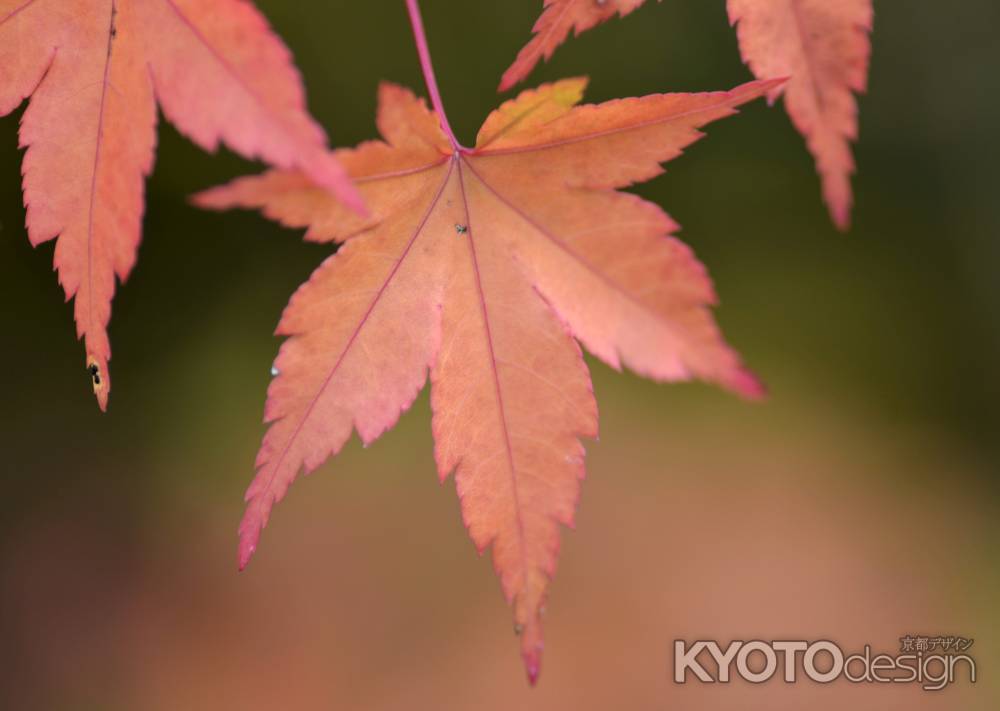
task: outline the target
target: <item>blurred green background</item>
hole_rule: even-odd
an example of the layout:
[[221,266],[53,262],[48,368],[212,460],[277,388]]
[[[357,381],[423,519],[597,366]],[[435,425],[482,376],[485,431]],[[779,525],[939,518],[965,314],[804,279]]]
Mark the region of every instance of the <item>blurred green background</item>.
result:
[[[32,250],[23,229],[15,114],[0,120],[0,372],[4,373],[0,518],[0,708],[18,709],[634,708],[639,709],[995,709],[1000,705],[997,543],[1000,530],[1000,342],[998,93],[1000,4],[975,0],[947,6],[923,2],[877,2],[870,94],[863,100],[855,229],[840,236],[826,217],[811,159],[783,111],[759,103],[708,130],[709,136],[638,192],[667,208],[719,286],[723,330],[772,390],[769,402],[751,406],[703,385],[658,386],[590,361],[602,417],[602,440],[589,444],[588,472],[575,532],[568,532],[550,600],[546,653],[539,688],[528,690],[498,584],[463,532],[453,487],[435,485],[426,392],[396,429],[363,453],[357,443],[294,489],[278,508],[249,571],[236,574],[236,526],[260,436],[264,393],[278,342],[271,334],[287,298],[329,251],[250,213],[203,213],[187,204],[189,194],[258,168],[229,154],[205,155],[163,124],[138,266],[115,300],[112,324],[114,393],[103,417],[94,402],[68,307],[51,271],[52,245]],[[819,638],[893,651],[904,634],[974,636],[981,681],[934,693],[907,686],[674,685],[670,680],[674,638]],[[307,83],[311,108],[339,146],[373,137],[376,82],[388,78],[424,92],[403,1],[262,2],[258,3],[294,52]],[[721,0],[669,0],[598,28],[567,45],[526,84],[587,73],[592,101],[663,91],[726,89],[747,79]],[[494,87],[528,34],[541,3],[424,1],[424,16],[444,98],[454,129],[467,144],[498,100]]]

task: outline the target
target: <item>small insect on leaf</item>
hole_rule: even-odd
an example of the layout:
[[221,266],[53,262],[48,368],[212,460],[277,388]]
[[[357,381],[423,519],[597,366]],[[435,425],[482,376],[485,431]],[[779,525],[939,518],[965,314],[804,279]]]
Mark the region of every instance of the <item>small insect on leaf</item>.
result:
[[88,354],[86,369],[91,381],[94,394],[102,411],[106,410],[109,391],[110,393],[110,380],[106,368],[106,363],[94,354]]

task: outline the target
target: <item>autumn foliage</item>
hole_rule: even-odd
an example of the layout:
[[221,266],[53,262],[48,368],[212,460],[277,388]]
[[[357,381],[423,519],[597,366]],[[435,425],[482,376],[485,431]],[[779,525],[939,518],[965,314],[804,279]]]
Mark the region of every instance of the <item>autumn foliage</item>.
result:
[[0,0],[0,115],[8,114],[30,95],[31,100],[21,122],[20,143],[26,150],[22,169],[29,239],[36,245],[56,238],[55,266],[68,300],[73,297],[78,336],[84,340],[95,393],[103,410],[107,406],[110,384],[107,363],[112,354],[107,332],[116,280],[126,280],[136,260],[144,208],[144,181],[152,168],[156,137],[156,104],[180,131],[206,150],[213,150],[222,142],[246,156],[258,157],[280,166],[301,168],[349,204],[360,205],[342,169],[325,153],[325,134],[307,113],[300,79],[287,50],[253,6],[242,0]]
[[[135,263],[144,206],[144,180],[153,165],[157,104],[182,133],[208,151],[223,143],[274,168],[199,194],[196,203],[209,209],[251,208],[336,249],[290,299],[277,331],[285,339],[274,365],[265,411],[267,428],[240,528],[239,567],[248,565],[273,509],[300,473],[312,471],[341,450],[354,432],[367,444],[392,427],[430,379],[435,455],[440,479],[454,475],[464,522],[478,551],[489,550],[515,622],[529,679],[537,679],[543,646],[542,616],[558,557],[561,525],[572,525],[584,469],[584,440],[598,435],[597,408],[581,346],[614,369],[628,368],[655,381],[705,380],[749,399],[765,391],[722,337],[712,315],[716,295],[705,268],[674,234],[678,227],[660,207],[622,190],[660,175],[663,166],[702,136],[699,129],[759,97],[784,98],[790,114],[817,159],[827,204],[838,226],[847,226],[850,210],[851,141],[858,135],[854,93],[865,88],[872,17],[870,0],[728,0],[744,58],[759,79],[722,93],[660,93],[581,106],[586,79],[568,79],[525,90],[487,116],[471,149],[458,144],[444,112],[415,0],[406,0],[433,108],[406,89],[386,82],[380,89],[377,122],[381,139],[333,152],[306,109],[302,86],[288,51],[245,0],[0,0],[0,115],[31,97],[20,128],[28,234],[34,245],[56,238],[55,267],[74,312],[99,404],[105,409],[110,388],[108,325],[116,280],[125,280]],[[547,0],[532,38],[503,78],[502,89],[515,85],[569,36],[638,7],[643,0]]]
[[[773,102],[783,95],[790,118],[806,140],[821,176],[824,200],[837,227],[848,228],[853,201],[850,180],[855,168],[850,145],[858,136],[857,104],[852,92],[866,91],[873,12],[871,0],[727,0],[730,23],[736,26],[742,57],[758,78],[788,77],[788,83],[771,89],[768,98]],[[505,91],[524,79],[541,59],[548,59],[572,32],[579,34],[617,15],[625,16],[644,4],[645,0],[544,0],[544,10],[534,27],[534,35],[504,74],[499,88]]]
[[657,206],[615,189],[657,176],[660,166],[698,138],[697,127],[733,113],[733,107],[764,94],[775,82],[750,84],[724,93],[657,95],[578,107],[585,81],[569,80],[524,92],[486,118],[473,150],[455,150],[426,106],[405,89],[385,84],[380,91],[378,123],[383,139],[338,154],[373,212],[370,220],[352,215],[302,173],[275,172],[205,193],[197,201],[206,207],[257,207],[288,226],[309,227],[308,239],[343,243],[292,298],[277,332],[288,337],[275,363],[276,376],[269,390],[265,418],[272,423],[257,459],[258,473],[247,494],[248,507],[241,526],[240,566],[247,564],[272,509],[301,470],[309,471],[340,450],[355,428],[366,444],[390,428],[413,401],[430,371],[436,460],[441,479],[454,472],[466,525],[479,551],[492,546],[494,564],[515,617],[530,678],[537,676],[542,643],[541,612],[559,548],[559,524],[571,525],[584,468],[581,438],[597,435],[597,409],[577,339],[605,362],[663,381],[703,377],[750,398],[761,394],[761,387],[719,335],[708,308],[716,298],[704,270],[687,247],[668,235],[677,227]]

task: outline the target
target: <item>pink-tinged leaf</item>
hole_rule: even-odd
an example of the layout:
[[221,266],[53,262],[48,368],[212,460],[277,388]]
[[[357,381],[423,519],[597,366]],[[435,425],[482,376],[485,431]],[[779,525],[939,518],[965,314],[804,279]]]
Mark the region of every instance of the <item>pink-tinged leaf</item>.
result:
[[730,21],[736,25],[742,57],[757,77],[789,77],[787,84],[774,90],[771,95],[772,101],[784,93],[787,111],[796,127],[805,137],[822,179],[824,199],[835,224],[842,229],[848,229],[853,201],[850,179],[856,168],[849,144],[858,137],[858,108],[853,92],[865,92],[871,49],[869,35],[873,25],[872,0],[728,0]]
[[[858,137],[858,109],[854,94],[866,91],[871,46],[869,36],[873,26],[872,0],[728,0],[729,18],[736,27],[742,56],[758,79],[788,78],[787,85],[774,88],[770,97],[772,102],[785,93],[787,110],[796,128],[804,135],[822,180],[824,200],[837,227],[848,229],[853,202],[850,180],[856,169],[850,146]],[[522,81],[542,58],[548,59],[573,31],[580,33],[616,15],[626,15],[646,0],[546,0],[544,10],[534,28],[535,34],[503,76],[499,90],[505,90]]]
[[20,130],[20,145],[27,149],[22,169],[29,238],[34,246],[57,237],[54,263],[68,300],[73,297],[78,336],[85,341],[86,361],[101,409],[106,408],[110,385],[107,363],[112,355],[107,330],[116,282],[126,280],[136,260],[144,206],[144,182],[152,167],[156,135],[156,95],[169,119],[200,145],[213,150],[221,140],[240,153],[283,167],[297,167],[352,206],[361,204],[342,167],[325,150],[325,135],[306,113],[303,89],[289,53],[250,3],[240,0],[0,0],[0,115],[7,114],[31,96]]
[[623,17],[643,4],[646,0],[544,0],[544,10],[532,29],[534,36],[520,52],[512,65],[505,71],[499,87],[499,91],[506,91],[525,79],[541,59],[549,60],[557,48],[566,41],[571,30],[577,35],[617,15]]
[[341,166],[321,149],[327,141],[322,130],[308,115],[300,76],[294,66],[289,50],[271,31],[264,17],[246,0],[138,0],[137,7],[149,41],[146,52],[158,100],[167,118],[205,150],[214,150],[221,140],[241,154],[263,159],[279,167],[297,167],[359,211],[363,205]]
[[493,564],[513,613],[527,675],[532,684],[538,677],[543,648],[542,617],[549,580],[554,576],[559,548],[559,525],[572,525],[584,468],[585,451],[578,438],[597,436],[597,412],[588,373],[578,345],[508,251],[509,214],[494,222],[496,208],[486,185],[468,173],[472,165],[459,163],[465,231],[445,294],[441,349],[432,374],[433,428],[437,466],[442,478],[454,471],[465,526],[480,553],[492,546]]
[[344,243],[291,299],[278,332],[289,337],[279,354],[265,412],[269,422],[240,530],[240,566],[245,566],[276,503],[301,471],[309,472],[341,449],[353,429],[366,444],[388,429],[413,401],[430,368],[435,452],[440,479],[455,475],[463,518],[478,551],[492,550],[494,566],[513,614],[529,679],[537,679],[542,651],[542,610],[558,558],[560,525],[571,525],[585,468],[581,438],[597,436],[597,409],[577,339],[601,359],[660,380],[706,379],[751,398],[762,394],[761,387],[721,337],[710,312],[715,296],[705,271],[686,247],[669,235],[677,227],[658,207],[616,189],[651,177],[701,135],[697,128],[733,113],[737,106],[772,90],[780,82],[754,82],[725,93],[657,95],[578,107],[585,81],[576,79],[543,86],[508,102],[486,119],[474,149],[455,151],[431,113],[407,91],[382,87],[378,122],[384,140],[337,153],[370,205],[372,217],[341,223],[346,210],[301,173],[276,171],[208,191],[196,199],[207,208],[256,207],[283,224],[309,228],[309,239]]

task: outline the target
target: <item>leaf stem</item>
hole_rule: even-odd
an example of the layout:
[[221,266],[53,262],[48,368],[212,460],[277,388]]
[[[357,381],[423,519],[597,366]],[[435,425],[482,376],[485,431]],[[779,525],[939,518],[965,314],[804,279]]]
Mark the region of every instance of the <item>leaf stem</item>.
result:
[[433,107],[438,116],[441,127],[457,153],[463,153],[469,151],[458,140],[450,126],[439,91],[433,67],[419,6],[418,0],[405,0],[408,11],[422,70]]

